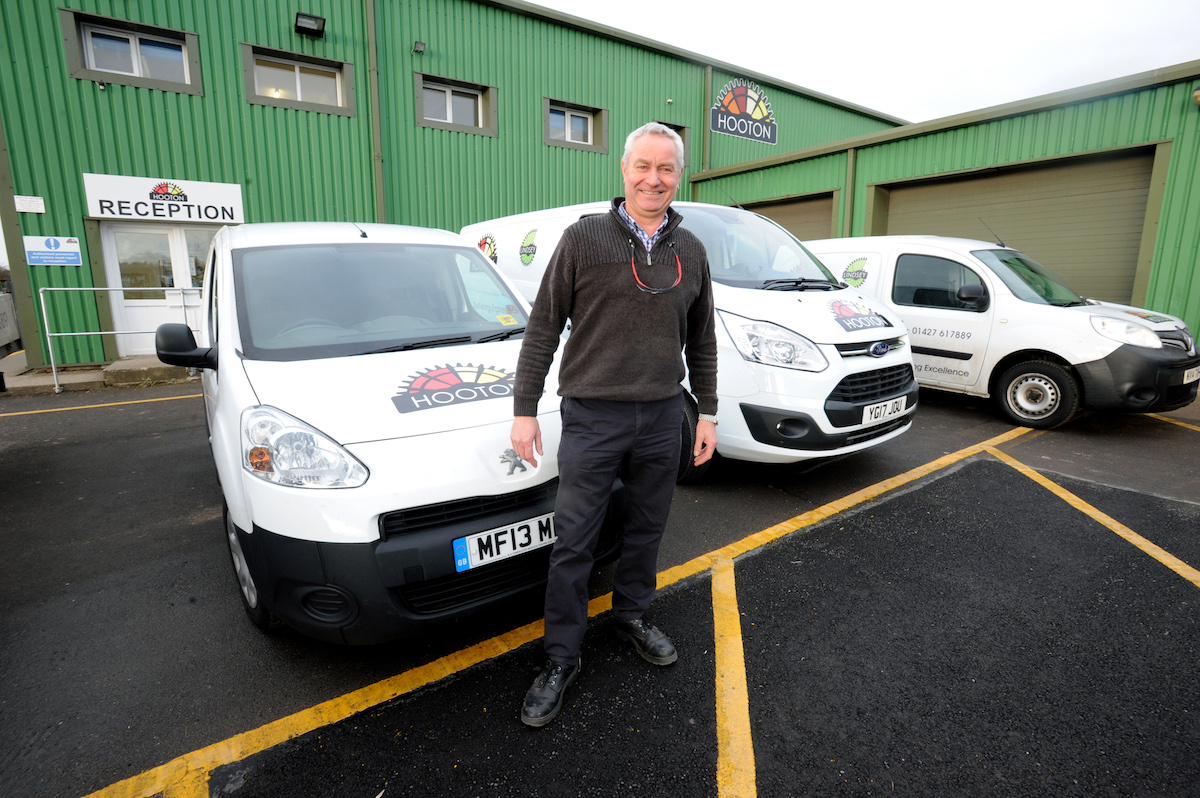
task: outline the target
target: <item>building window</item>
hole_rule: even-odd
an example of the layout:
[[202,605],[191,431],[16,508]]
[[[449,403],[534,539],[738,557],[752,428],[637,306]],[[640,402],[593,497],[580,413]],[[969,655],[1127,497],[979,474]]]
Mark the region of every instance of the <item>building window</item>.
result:
[[356,115],[352,64],[243,44],[242,49],[243,70],[247,101],[253,104],[350,116]]
[[679,135],[683,142],[684,146],[684,162],[682,166],[686,167],[689,162],[690,143],[689,140],[689,132],[687,127],[659,120],[655,120],[671,129]]
[[607,110],[601,109],[543,98],[544,140],[545,145],[584,150],[607,154]]
[[425,127],[484,135],[494,137],[498,135],[498,125],[494,87],[462,82],[434,76],[416,73],[415,82],[416,113],[418,124]]
[[109,83],[198,95],[202,93],[200,74],[198,38],[195,34],[128,21],[80,13],[69,9],[59,9],[69,75],[77,79],[94,81],[103,87]]

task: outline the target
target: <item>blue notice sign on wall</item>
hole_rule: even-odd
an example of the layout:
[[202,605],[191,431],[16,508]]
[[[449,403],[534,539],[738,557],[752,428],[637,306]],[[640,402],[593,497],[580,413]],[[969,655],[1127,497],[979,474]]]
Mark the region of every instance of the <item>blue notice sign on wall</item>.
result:
[[72,237],[58,237],[24,236],[23,240],[27,263],[31,265],[49,265],[82,266],[81,250],[78,238]]

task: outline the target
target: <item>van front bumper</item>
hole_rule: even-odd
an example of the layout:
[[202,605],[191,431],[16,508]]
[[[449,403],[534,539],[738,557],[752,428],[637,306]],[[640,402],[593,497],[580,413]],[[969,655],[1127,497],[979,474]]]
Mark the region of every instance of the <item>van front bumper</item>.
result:
[[[526,497],[510,496],[485,512],[471,512],[467,505],[473,501],[486,502],[487,498],[399,511],[380,516],[380,539],[372,542],[344,543],[301,540],[255,526],[250,534],[238,527],[237,534],[261,599],[276,617],[299,631],[326,642],[357,645],[381,643],[412,635],[435,623],[489,606],[502,606],[505,600],[545,585],[551,545],[480,567],[457,572],[452,541],[467,535],[525,521],[554,511],[557,480],[526,492]],[[596,552],[597,565],[616,559],[624,488],[618,481]],[[438,518],[436,524],[412,520]]]
[[1165,346],[1160,350],[1123,345],[1104,358],[1074,366],[1082,381],[1084,403],[1089,409],[1143,412],[1165,412],[1183,407],[1196,400],[1199,381],[1184,382],[1185,372],[1200,367],[1200,355],[1188,355],[1180,348]]

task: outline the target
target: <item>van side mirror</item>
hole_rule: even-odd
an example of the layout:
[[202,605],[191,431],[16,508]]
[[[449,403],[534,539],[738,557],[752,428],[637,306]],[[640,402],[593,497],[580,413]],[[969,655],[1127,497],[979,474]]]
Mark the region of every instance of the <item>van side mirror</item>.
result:
[[190,368],[200,368],[217,369],[217,353],[215,348],[201,348],[197,346],[192,330],[186,324],[176,323],[161,324],[157,329],[155,342],[157,355],[162,363]]
[[959,301],[967,305],[980,312],[986,310],[989,305],[989,298],[983,285],[978,283],[963,285],[957,292],[956,297]]

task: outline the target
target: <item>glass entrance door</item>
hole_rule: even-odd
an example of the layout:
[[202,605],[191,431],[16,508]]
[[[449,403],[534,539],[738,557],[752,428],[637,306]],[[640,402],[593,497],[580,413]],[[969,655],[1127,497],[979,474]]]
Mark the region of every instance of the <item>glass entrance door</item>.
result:
[[199,322],[200,294],[207,252],[217,227],[211,226],[102,222],[101,237],[109,286],[128,289],[110,294],[115,330],[124,331],[116,336],[119,356],[155,354],[154,332],[159,324],[170,322],[188,323],[195,330]]

